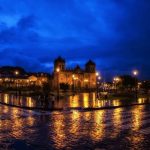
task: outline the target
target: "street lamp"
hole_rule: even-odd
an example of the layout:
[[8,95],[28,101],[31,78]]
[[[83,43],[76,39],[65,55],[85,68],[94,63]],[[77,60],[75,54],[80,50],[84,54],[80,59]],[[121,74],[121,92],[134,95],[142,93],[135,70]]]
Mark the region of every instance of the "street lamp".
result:
[[19,71],[15,71],[15,75],[19,75]]
[[[17,79],[16,77],[16,97],[17,97],[18,88]],[[14,73],[17,78],[18,74],[19,76],[19,71],[16,70]]]
[[96,76],[99,76],[99,72],[96,72]]
[[113,81],[114,85],[114,87],[117,93],[117,84],[122,80],[118,77],[114,77]]
[[99,97],[98,88],[99,81],[97,81],[101,79],[100,75],[99,77],[99,72],[96,72],[96,97],[98,98]]
[[101,80],[101,76],[98,76],[98,80]]
[[57,75],[57,98],[59,101],[59,75],[60,69],[58,68],[56,69]]
[[73,73],[72,78],[72,90],[74,93],[74,85],[75,75]]
[[138,90],[137,92],[137,86],[138,78],[137,77],[139,73],[138,70],[133,70],[132,73],[135,79],[135,95],[137,99]]
[[101,81],[102,77],[99,75],[97,79],[98,79],[98,86],[99,84],[98,88],[98,92],[100,92],[102,88],[102,84]]
[[132,72],[134,76],[137,76],[138,74],[138,70],[133,70],[133,72]]

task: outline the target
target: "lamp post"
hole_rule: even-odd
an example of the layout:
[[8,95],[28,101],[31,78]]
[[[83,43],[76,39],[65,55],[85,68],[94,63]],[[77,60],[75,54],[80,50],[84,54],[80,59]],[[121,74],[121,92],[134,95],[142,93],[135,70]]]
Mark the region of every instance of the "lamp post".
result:
[[98,76],[98,82],[101,87],[101,82],[99,81],[103,78],[100,76]]
[[[101,92],[101,81],[99,81],[103,78],[100,76],[98,76],[98,82],[99,86],[98,84],[98,89],[97,89],[99,94],[98,97],[99,95],[99,99],[101,95],[100,90]],[[100,88],[99,89],[99,87],[100,87]]]
[[88,89],[88,83],[89,81],[86,77],[84,80],[84,88],[86,92]]
[[133,70],[132,73],[135,79],[135,96],[137,100],[138,89],[137,91],[137,86],[138,78],[137,77],[139,73],[138,70]]
[[59,101],[59,75],[60,69],[58,68],[56,69],[57,75],[57,98]]
[[99,72],[96,72],[96,96],[98,99],[98,82]]
[[72,78],[72,91],[74,94],[75,89],[74,85],[75,75],[73,73]]
[[113,81],[114,83],[114,87],[116,91],[117,94],[117,84],[122,80],[118,77],[114,77]]
[[17,79],[18,74],[19,76],[19,71],[15,71],[14,73],[16,77],[16,99],[17,97],[18,88]]

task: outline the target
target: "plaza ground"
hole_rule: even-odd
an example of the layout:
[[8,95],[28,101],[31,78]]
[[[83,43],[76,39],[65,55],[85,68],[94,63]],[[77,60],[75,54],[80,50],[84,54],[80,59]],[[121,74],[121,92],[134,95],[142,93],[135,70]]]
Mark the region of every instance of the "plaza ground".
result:
[[27,110],[0,105],[0,149],[14,150],[42,150],[65,149],[87,149],[91,150],[98,149],[105,149],[110,150],[114,149],[120,150],[125,149],[133,149],[142,150],[149,149],[150,141],[150,105],[145,105],[128,107],[104,110],[90,111],[68,111],[56,112],[58,111],[51,112],[37,111]]

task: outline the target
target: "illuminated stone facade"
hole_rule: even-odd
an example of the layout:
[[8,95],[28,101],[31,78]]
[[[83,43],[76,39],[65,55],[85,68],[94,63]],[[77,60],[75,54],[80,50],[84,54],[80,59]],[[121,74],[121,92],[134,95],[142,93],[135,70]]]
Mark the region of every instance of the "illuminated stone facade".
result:
[[27,87],[33,85],[38,86],[42,86],[42,84],[49,81],[49,75],[48,75],[44,73],[33,73],[35,74],[27,75],[13,75],[9,76],[11,75],[0,76],[0,86],[9,87]]
[[68,84],[71,90],[71,88],[72,88],[80,90],[83,89],[95,89],[96,87],[96,66],[94,62],[90,60],[85,64],[85,68],[83,69],[79,68],[81,67],[77,65],[75,68],[71,69],[67,69],[66,67],[66,63],[64,59],[60,57],[58,57],[54,62],[53,82],[53,86],[56,90],[61,83]]

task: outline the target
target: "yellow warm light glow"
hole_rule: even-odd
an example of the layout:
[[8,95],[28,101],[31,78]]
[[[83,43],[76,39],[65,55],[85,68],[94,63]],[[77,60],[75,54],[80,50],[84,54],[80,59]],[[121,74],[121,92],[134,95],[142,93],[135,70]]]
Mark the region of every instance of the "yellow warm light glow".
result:
[[70,133],[75,135],[78,134],[79,130],[80,122],[80,112],[75,110],[73,110],[71,117],[71,123],[72,121],[71,126],[69,130]]
[[[25,126],[25,122],[20,119],[16,119],[17,115],[18,116],[20,112],[19,110],[14,108],[15,109],[12,109],[11,113],[13,118],[13,122],[11,126],[11,131],[10,129],[11,134],[15,136],[15,138],[19,139],[22,138],[23,138],[23,132],[24,134],[23,129],[24,124]],[[7,127],[8,129],[8,126]],[[16,130],[17,129],[19,130]]]
[[105,137],[105,128],[106,130],[104,121],[105,117],[105,112],[107,111],[102,110],[100,111],[96,112],[92,112],[94,113],[93,118],[94,116],[94,122],[92,124],[93,130],[89,130],[89,133],[92,140],[97,141],[101,140],[103,137],[104,135]]
[[9,102],[9,95],[8,94],[4,94],[4,102],[7,103]]
[[[50,126],[50,128],[53,132],[54,136],[53,135],[53,140],[56,144],[57,142],[57,147],[58,149],[62,149],[66,146],[64,140],[66,140],[66,137],[65,126],[66,128],[65,123],[65,117],[67,117],[63,114],[59,114],[61,115],[57,115],[59,116],[55,118],[54,116],[54,120],[52,122],[52,126]],[[59,143],[58,141],[59,139]]]
[[139,130],[142,125],[142,119],[144,106],[140,106],[142,107],[134,108],[132,111],[132,115],[133,113],[132,118],[132,124],[133,130]]
[[145,102],[145,99],[143,98],[139,98],[138,101],[139,105],[140,104]]
[[84,79],[84,82],[88,82],[88,79]]
[[113,115],[113,123],[115,131],[116,132],[112,133],[112,138],[116,137],[121,129],[122,121],[121,114],[123,110],[123,108],[116,108],[118,109],[114,109],[112,113]]
[[20,73],[17,71],[15,71],[15,75],[18,75]]
[[118,100],[114,100],[113,102],[113,106],[119,106],[120,105],[120,101]]
[[58,68],[57,67],[56,72],[60,72],[60,69]]
[[89,97],[88,93],[84,93],[83,96],[83,106],[84,108],[88,108],[89,107],[89,103],[88,99]]
[[118,82],[122,80],[118,77],[114,77],[114,79],[113,80]]
[[31,97],[27,97],[27,106],[29,107],[33,107],[32,97],[31,99]]
[[78,76],[77,78],[74,74],[72,76],[73,80],[78,80]]
[[78,77],[73,78],[76,80],[78,80]]

